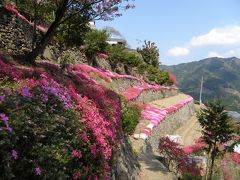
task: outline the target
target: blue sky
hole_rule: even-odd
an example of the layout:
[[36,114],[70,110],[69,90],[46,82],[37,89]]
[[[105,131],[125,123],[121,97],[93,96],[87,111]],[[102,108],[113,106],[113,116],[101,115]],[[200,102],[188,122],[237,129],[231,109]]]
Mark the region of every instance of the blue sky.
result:
[[141,47],[144,40],[149,40],[155,42],[159,49],[160,53],[160,60],[162,64],[170,65],[194,61],[213,56],[222,57],[231,57],[233,56],[240,57],[240,0],[135,0],[134,3],[136,5],[135,9],[123,12],[123,16],[112,21],[96,21],[97,28],[101,29],[106,26],[111,26],[118,30],[126,39],[132,48]]

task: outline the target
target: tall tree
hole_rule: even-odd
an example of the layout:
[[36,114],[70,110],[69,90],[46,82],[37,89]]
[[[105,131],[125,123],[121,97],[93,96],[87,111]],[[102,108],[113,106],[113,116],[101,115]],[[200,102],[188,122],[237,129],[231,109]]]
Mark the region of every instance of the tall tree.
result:
[[224,109],[224,107],[218,100],[217,102],[213,102],[209,103],[207,108],[205,108],[201,109],[197,116],[200,123],[202,127],[202,137],[206,145],[206,150],[208,154],[208,159],[205,178],[207,180],[211,180],[213,172],[213,169],[215,158],[219,155],[220,151],[218,147],[219,147],[219,145],[229,140],[231,135],[233,131],[229,122],[230,118],[227,113]]
[[154,42],[144,40],[144,45],[140,48],[137,49],[137,51],[141,54],[144,61],[148,64],[153,65],[153,66],[158,68],[160,64],[159,59],[159,50],[157,46],[156,46]]
[[89,21],[102,19],[103,20],[111,20],[115,18],[116,17],[121,16],[120,11],[123,9],[128,9],[134,7],[126,2],[130,1],[128,0],[60,0],[56,1],[53,1],[57,3],[57,8],[55,12],[55,18],[54,20],[49,27],[48,30],[43,37],[40,42],[40,43],[37,44],[35,49],[26,56],[26,60],[29,62],[34,64],[37,56],[42,53],[47,45],[53,37],[56,30],[61,24],[78,15],[80,15],[83,19],[82,24],[85,24],[89,22]]

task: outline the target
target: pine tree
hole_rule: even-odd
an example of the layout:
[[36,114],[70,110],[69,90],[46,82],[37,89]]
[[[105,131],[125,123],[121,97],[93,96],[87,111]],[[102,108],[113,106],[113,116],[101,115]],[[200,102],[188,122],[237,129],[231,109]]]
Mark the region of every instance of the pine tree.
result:
[[219,145],[229,140],[231,135],[233,131],[229,122],[230,118],[227,113],[224,109],[224,107],[218,100],[217,102],[213,102],[209,103],[207,108],[202,108],[198,114],[198,119],[202,127],[202,137],[206,145],[206,150],[208,154],[208,159],[206,172],[205,179],[207,180],[211,180],[213,171],[214,162],[216,157],[220,154]]

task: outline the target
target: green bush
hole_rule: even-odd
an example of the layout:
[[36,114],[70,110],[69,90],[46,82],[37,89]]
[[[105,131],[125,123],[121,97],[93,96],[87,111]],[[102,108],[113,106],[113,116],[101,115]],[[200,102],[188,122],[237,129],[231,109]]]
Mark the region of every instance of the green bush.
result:
[[107,49],[108,54],[108,58],[113,69],[115,69],[117,65],[117,63],[121,63],[125,65],[127,67],[136,67],[138,71],[139,74],[147,74],[147,79],[150,83],[151,82],[158,84],[166,84],[170,85],[173,83],[172,82],[169,78],[169,73],[165,71],[161,71],[159,68],[154,66],[150,64],[145,63],[142,59],[132,52],[130,52],[123,47],[124,46],[117,45],[115,46],[109,46]]
[[84,39],[84,43],[86,47],[85,50],[87,57],[91,58],[96,55],[97,52],[105,52],[108,46],[107,42],[106,42],[108,38],[108,35],[105,30],[93,30],[85,34]]
[[202,177],[200,176],[196,176],[190,174],[190,173],[186,173],[182,175],[182,177],[177,178],[180,180],[202,180]]
[[138,67],[139,65],[139,64],[143,63],[142,59],[141,59],[136,55],[133,53],[126,50],[126,48],[120,45],[117,45],[113,46],[109,46],[107,49],[108,54],[109,56],[108,58],[112,67],[114,68],[115,67],[117,63],[122,63],[127,66],[130,67]]
[[154,82],[158,84],[171,84],[171,82],[169,78],[169,73],[165,71],[162,71],[157,68],[153,66],[149,65],[147,68],[148,74],[148,78],[149,80]]
[[76,62],[76,61],[73,56],[72,57],[70,52],[65,52],[62,57],[62,58],[59,59],[59,62],[61,69],[65,69],[68,64],[75,64]]
[[159,50],[155,44],[154,42],[144,40],[144,46],[143,44],[142,48],[138,48],[137,51],[141,54],[144,61],[148,64],[158,68],[160,63],[159,62]]
[[140,108],[135,105],[131,104],[129,104],[125,101],[123,99],[122,104],[122,110],[121,115],[122,125],[124,133],[129,135],[133,134],[138,123],[140,118],[140,112],[141,114]]

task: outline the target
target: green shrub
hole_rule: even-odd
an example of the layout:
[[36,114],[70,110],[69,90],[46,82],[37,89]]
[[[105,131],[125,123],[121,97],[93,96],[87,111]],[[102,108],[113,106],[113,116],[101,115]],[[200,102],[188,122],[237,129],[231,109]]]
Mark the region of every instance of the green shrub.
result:
[[147,73],[147,77],[148,81],[153,82],[157,84],[163,85],[162,84],[172,85],[172,81],[169,78],[169,73],[166,71],[162,71],[158,68],[155,67],[151,65],[145,64],[140,64],[138,67],[139,73],[141,74],[145,72]]
[[141,113],[140,109],[136,105],[130,104],[123,100],[122,103],[122,110],[121,115],[122,125],[124,133],[129,135],[133,134],[138,123],[140,118],[140,113]]
[[149,80],[154,82],[158,84],[171,84],[171,82],[169,78],[169,73],[165,71],[162,71],[157,68],[150,65],[150,67],[149,65],[147,70],[148,72],[149,77],[148,75],[148,78]]
[[96,55],[97,52],[105,52],[108,46],[107,42],[108,36],[105,30],[97,31],[99,30],[93,30],[85,34],[84,38],[84,42],[86,47],[85,50],[87,57],[91,58]]
[[113,46],[109,46],[107,50],[108,52],[109,57],[108,58],[112,67],[115,68],[117,63],[122,63],[127,66],[130,67],[138,67],[139,65],[140,64],[144,62],[138,57],[138,56],[133,53],[126,50],[127,49],[120,45],[117,45]]
[[61,69],[65,69],[68,64],[75,64],[76,62],[75,58],[71,55],[71,52],[67,51],[66,51],[59,60],[59,62]]
[[154,42],[144,40],[144,46],[143,44],[142,48],[138,48],[137,51],[141,54],[144,61],[148,64],[158,68],[160,63],[159,62],[159,50],[155,44]]
[[138,71],[139,74],[147,74],[147,79],[150,83],[151,82],[158,84],[166,84],[170,85],[173,83],[172,82],[169,78],[169,73],[165,71],[161,71],[159,68],[154,66],[150,64],[145,63],[142,59],[132,52],[130,52],[123,47],[124,46],[117,45],[115,46],[109,46],[107,49],[108,55],[108,59],[113,69],[115,69],[117,65],[117,63],[121,63],[125,65],[127,67],[136,67]]
[[178,179],[180,180],[202,180],[202,177],[200,176],[195,176],[189,173],[186,173],[182,175],[183,176]]

